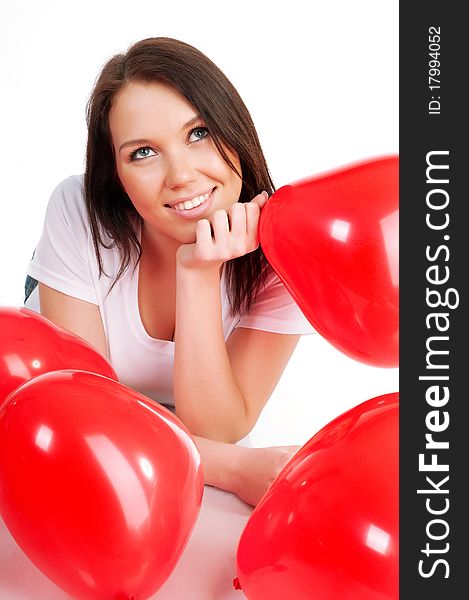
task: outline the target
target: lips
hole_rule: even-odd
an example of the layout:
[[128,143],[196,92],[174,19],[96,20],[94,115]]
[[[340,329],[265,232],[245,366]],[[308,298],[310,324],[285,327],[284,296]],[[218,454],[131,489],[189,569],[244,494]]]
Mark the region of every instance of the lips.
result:
[[207,192],[207,193],[197,196],[189,200],[182,201],[172,206],[174,208],[177,210],[189,210],[198,206],[204,203],[208,198],[211,192]]
[[194,219],[198,218],[209,209],[213,201],[216,188],[190,197],[180,198],[170,204],[166,204],[165,207],[178,216],[185,219]]

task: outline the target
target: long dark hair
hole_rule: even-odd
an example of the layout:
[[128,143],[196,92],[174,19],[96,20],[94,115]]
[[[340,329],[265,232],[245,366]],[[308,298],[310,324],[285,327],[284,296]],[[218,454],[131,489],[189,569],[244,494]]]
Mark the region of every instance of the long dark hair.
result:
[[[143,39],[132,45],[125,54],[117,54],[107,61],[97,79],[87,105],[88,136],[84,182],[84,193],[100,275],[104,273],[100,248],[118,247],[121,255],[121,264],[114,283],[119,279],[134,259],[137,266],[141,253],[141,247],[135,225],[141,219],[120,183],[116,169],[114,152],[109,125],[109,114],[115,94],[129,82],[162,82],[174,88],[194,106],[205,122],[216,147],[227,164],[236,171],[225,150],[230,149],[238,155],[242,172],[242,186],[239,202],[248,202],[263,190],[273,194],[274,187],[250,113],[233,85],[215,64],[201,52],[187,43],[167,37]],[[270,267],[260,247],[255,251],[227,262],[224,266],[231,314],[247,312],[263,286]],[[111,239],[111,244],[104,239],[104,235]]]

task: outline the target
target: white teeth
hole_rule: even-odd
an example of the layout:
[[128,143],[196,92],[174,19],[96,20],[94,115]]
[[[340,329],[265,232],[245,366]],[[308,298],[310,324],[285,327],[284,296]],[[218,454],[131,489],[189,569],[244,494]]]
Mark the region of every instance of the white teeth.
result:
[[183,202],[177,204],[173,206],[174,209],[179,210],[189,210],[200,205],[207,200],[211,192],[195,197],[191,200],[187,200]]

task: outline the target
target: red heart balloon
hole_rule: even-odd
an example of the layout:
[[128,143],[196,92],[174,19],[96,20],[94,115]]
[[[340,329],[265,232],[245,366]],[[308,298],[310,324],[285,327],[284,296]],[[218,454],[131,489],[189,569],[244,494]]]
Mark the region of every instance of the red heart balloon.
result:
[[397,392],[377,397],[362,403],[333,420],[308,441],[293,457],[279,475],[251,515],[240,539],[237,555],[238,583],[249,600],[310,600],[314,598],[332,600],[396,600],[398,596],[398,409],[399,401]]
[[388,157],[364,162],[279,188],[262,210],[259,229],[260,243],[268,261],[280,277],[307,318],[317,331],[338,349],[350,357],[374,366],[394,367],[398,365],[399,311],[398,248],[399,157]]
[[89,371],[117,380],[118,378],[110,363],[93,347],[83,339],[54,324],[43,316],[29,309],[12,307],[0,307],[0,403],[12,391],[26,381],[38,375],[55,370],[68,369]]
[[200,508],[203,491],[203,480],[199,453],[187,429],[174,415],[153,401],[115,381],[93,373],[63,370],[38,376],[11,393],[0,409],[0,511],[10,532],[25,553],[45,575],[76,598],[94,600],[147,598],[157,591],[173,570],[188,540]]

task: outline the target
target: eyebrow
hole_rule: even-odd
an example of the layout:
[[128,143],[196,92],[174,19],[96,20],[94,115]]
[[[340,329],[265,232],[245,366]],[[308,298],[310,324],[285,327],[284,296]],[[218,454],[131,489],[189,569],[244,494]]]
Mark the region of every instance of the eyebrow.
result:
[[[144,144],[149,144],[150,140],[143,138],[138,139],[134,139],[124,142],[119,148],[119,153],[124,148],[130,146]],[[197,114],[182,126],[181,130],[185,130],[196,123],[202,120],[201,115]]]

